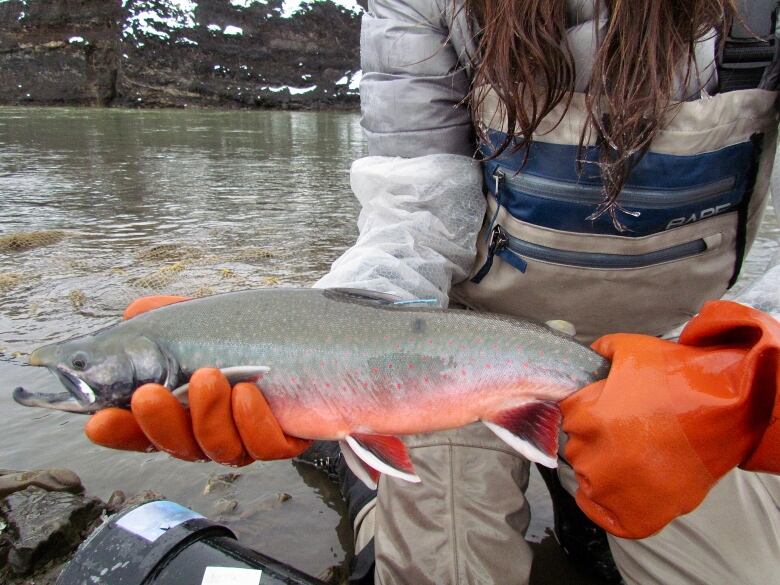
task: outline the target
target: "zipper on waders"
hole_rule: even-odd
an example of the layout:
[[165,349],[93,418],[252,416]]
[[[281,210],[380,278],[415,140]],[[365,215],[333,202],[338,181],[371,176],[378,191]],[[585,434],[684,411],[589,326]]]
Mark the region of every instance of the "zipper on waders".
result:
[[[660,189],[625,187],[621,190],[620,199],[622,205],[630,207],[639,207],[647,209],[664,209],[670,206],[687,204],[704,203],[732,190],[736,182],[736,177],[732,176],[696,186],[672,189]],[[499,173],[509,188],[538,198],[580,204],[597,204],[603,201],[603,186],[584,183],[572,183],[526,174],[506,177],[501,168],[497,166],[494,176]]]
[[495,224],[501,205],[501,184],[504,180],[506,176],[504,171],[500,167],[496,167],[492,174],[495,185],[494,194],[496,201],[496,209],[490,221],[488,229],[485,233],[489,233]]
[[586,268],[609,269],[623,269],[642,268],[657,264],[685,259],[705,252],[713,243],[704,238],[697,239],[658,250],[635,255],[600,253],[563,250],[528,242],[508,234],[502,226],[496,225],[492,231],[486,261],[470,281],[479,284],[491,269],[495,256],[499,256],[503,260],[523,273],[527,270],[527,262],[523,257],[543,262]]
[[[519,256],[515,255],[512,251],[507,249],[511,236],[509,236],[502,226],[496,225],[491,232],[487,255],[485,263],[476,274],[472,277],[471,282],[478,284],[488,273],[492,266],[495,255],[499,255],[516,268],[524,273],[528,264]],[[502,253],[506,250],[508,253],[507,257]]]

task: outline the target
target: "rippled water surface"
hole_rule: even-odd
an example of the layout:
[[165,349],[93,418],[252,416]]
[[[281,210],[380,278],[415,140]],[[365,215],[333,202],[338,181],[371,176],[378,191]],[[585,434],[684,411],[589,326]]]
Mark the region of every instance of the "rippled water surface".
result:
[[[83,479],[89,492],[106,500],[115,488],[130,493],[149,488],[231,526],[245,543],[316,575],[343,560],[349,547],[349,532],[337,490],[317,473],[285,462],[257,463],[237,471],[242,474],[235,483],[204,494],[209,476],[230,471],[217,465],[181,463],[163,455],[116,452],[92,446],[82,435],[83,416],[20,407],[10,400],[10,391],[19,384],[31,390],[59,391],[59,385],[48,372],[23,366],[27,352],[39,344],[89,331],[115,321],[128,301],[141,295],[167,293],[194,295],[251,287],[312,284],[353,240],[358,209],[348,187],[349,163],[365,153],[357,113],[146,111],[0,108],[0,297],[0,468],[27,469],[56,466],[72,467]],[[776,250],[779,233],[771,211],[745,269],[749,276],[759,274]],[[535,481],[530,498],[535,515],[528,537],[539,542],[549,532],[551,513],[542,488]],[[55,244],[12,252],[2,248],[3,236],[54,229]],[[548,561],[544,574],[559,575],[562,569],[556,561]]]
[[[0,239],[0,416],[0,468],[25,469],[62,465],[77,471],[91,493],[106,500],[115,488],[130,493],[149,488],[232,526],[247,544],[315,574],[342,560],[350,544],[338,492],[316,472],[295,468],[288,462],[256,464],[238,471],[243,475],[231,486],[203,494],[209,476],[232,471],[215,464],[187,464],[159,454],[130,454],[93,447],[82,435],[83,416],[22,408],[10,400],[10,390],[17,385],[44,391],[58,390],[58,384],[48,372],[21,366],[32,347],[92,330],[115,321],[128,301],[141,295],[167,293],[193,295],[259,286],[308,285],[315,281],[356,235],[355,221],[358,209],[348,185],[349,164],[365,152],[357,114],[333,113],[144,111],[0,108],[0,237],[40,230],[63,230],[63,238],[55,244],[22,251],[3,251]],[[224,511],[230,499],[240,502],[235,511]],[[294,496],[282,503],[280,492]]]

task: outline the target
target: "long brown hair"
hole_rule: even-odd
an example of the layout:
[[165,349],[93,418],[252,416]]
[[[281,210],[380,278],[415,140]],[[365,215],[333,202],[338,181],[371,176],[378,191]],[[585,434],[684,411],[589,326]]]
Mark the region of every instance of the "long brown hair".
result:
[[[675,106],[674,91],[687,87],[694,65],[695,43],[710,32],[727,30],[737,12],[734,0],[594,0],[595,18],[606,9],[607,20],[599,35],[599,44],[585,98],[588,120],[580,135],[580,164],[588,138],[595,130],[599,152],[599,167],[606,198],[591,218],[609,212],[616,227],[622,229],[617,213],[620,208],[618,196],[629,173]],[[574,61],[566,37],[566,0],[465,0],[466,11],[479,23],[479,53],[468,102],[476,121],[486,93],[480,88],[491,86],[503,104],[507,117],[507,138],[489,158],[497,156],[507,149],[528,149],[541,122],[559,103],[568,108],[573,95],[575,78]],[[484,141],[487,129],[477,123],[477,132]]]

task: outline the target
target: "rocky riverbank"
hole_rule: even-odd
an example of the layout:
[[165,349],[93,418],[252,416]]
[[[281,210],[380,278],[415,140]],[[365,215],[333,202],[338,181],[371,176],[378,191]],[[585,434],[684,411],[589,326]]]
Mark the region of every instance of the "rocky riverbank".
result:
[[82,541],[100,522],[101,514],[116,511],[124,499],[117,494],[109,504],[85,495],[79,476],[66,469],[50,469],[24,472],[0,470],[0,582],[9,585],[47,585],[55,582],[62,568],[63,563]]
[[362,8],[351,0],[0,0],[0,104],[123,106],[148,107],[293,108],[299,109],[352,108],[358,105],[359,59],[359,24]]
[[[163,495],[147,490],[128,497],[118,489],[105,501],[85,493],[81,480],[75,473],[66,469],[48,469],[29,471],[0,470],[0,582],[4,585],[54,585],[65,566],[85,539],[113,515],[150,501],[164,499]],[[232,485],[241,477],[241,473],[229,472],[210,476],[203,488],[203,494],[211,499],[213,514],[217,517],[238,507],[238,502],[230,497]],[[326,568],[319,577],[326,583],[338,585],[346,582],[347,563],[340,563]],[[283,506],[293,498],[289,493],[278,493],[275,499],[276,505]]]

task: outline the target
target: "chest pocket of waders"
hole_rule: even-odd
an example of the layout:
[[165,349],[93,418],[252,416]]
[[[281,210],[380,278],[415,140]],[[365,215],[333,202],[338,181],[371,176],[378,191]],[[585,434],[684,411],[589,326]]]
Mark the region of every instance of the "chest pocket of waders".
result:
[[[478,241],[477,259],[469,279],[453,288],[453,299],[477,309],[511,314],[542,320],[563,319],[574,323],[580,340],[589,341],[607,332],[641,332],[659,335],[690,318],[706,300],[721,297],[737,276],[745,252],[752,241],[765,203],[776,141],[775,92],[750,89],[684,103],[632,171],[618,200],[623,209],[617,215],[625,229],[618,231],[607,214],[591,218],[603,196],[598,170],[592,162],[598,155],[594,146],[586,149],[586,163],[577,168],[579,131],[586,115],[581,94],[577,94],[561,123],[535,138],[523,165],[523,153],[504,152],[500,158],[483,162],[489,209]],[[505,138],[500,125],[488,124],[494,144]]]

